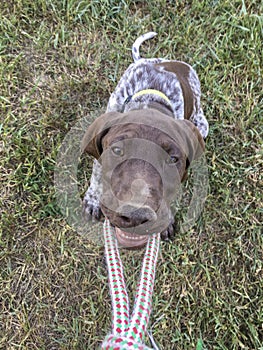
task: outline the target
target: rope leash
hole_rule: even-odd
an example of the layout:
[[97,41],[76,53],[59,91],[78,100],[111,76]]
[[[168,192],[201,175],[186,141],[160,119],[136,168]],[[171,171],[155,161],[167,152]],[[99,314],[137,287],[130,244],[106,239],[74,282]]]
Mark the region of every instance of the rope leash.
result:
[[[152,297],[156,267],[160,241],[160,234],[154,234],[149,237],[143,262],[140,279],[137,287],[134,308],[130,317],[129,301],[124,278],[122,262],[119,253],[118,244],[114,234],[114,230],[111,226],[109,221],[105,219],[104,226],[105,252],[108,269],[108,277],[111,296],[113,313],[112,326],[112,333],[106,336],[101,347],[102,350],[153,350],[142,343],[147,331],[147,327],[151,313]],[[196,346],[196,350],[204,350],[203,340],[199,339]],[[152,340],[152,345],[155,347]]]
[[158,255],[160,239],[160,234],[154,234],[149,237],[143,262],[140,279],[137,287],[134,307],[131,317],[129,307],[129,300],[126,288],[123,271],[123,266],[120,258],[117,240],[114,235],[114,230],[107,219],[104,224],[105,252],[108,269],[108,275],[112,304],[113,313],[112,328],[112,333],[105,338],[101,349],[106,350],[149,350],[151,349],[142,343],[146,333],[151,312],[152,298],[156,266]]

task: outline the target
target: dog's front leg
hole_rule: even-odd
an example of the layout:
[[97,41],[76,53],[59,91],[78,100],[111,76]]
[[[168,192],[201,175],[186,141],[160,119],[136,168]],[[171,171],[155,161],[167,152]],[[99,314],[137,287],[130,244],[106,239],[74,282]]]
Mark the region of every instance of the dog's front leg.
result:
[[97,160],[94,160],[91,178],[90,181],[90,185],[88,189],[85,194],[83,202],[83,212],[87,219],[89,220],[94,219],[98,220],[101,218],[102,214],[100,204],[100,200],[102,192],[102,168],[100,164]]

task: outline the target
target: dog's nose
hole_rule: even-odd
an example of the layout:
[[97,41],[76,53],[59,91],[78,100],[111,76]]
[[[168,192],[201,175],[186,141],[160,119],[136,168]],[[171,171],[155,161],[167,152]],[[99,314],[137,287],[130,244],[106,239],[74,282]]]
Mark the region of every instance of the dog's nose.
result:
[[138,208],[131,205],[125,205],[118,211],[119,225],[119,226],[123,228],[134,227],[150,222],[156,220],[157,216],[154,210],[147,206],[143,206]]

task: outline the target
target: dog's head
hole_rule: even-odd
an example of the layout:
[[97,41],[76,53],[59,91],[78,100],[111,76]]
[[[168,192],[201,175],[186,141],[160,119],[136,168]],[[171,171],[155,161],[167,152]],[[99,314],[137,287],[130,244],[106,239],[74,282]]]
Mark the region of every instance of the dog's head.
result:
[[170,204],[176,196],[180,184],[186,177],[187,169],[192,161],[200,156],[204,150],[204,142],[197,128],[190,122],[186,120],[175,120],[154,109],[135,110],[124,113],[113,112],[104,114],[95,120],[88,128],[82,142],[82,150],[95,157],[102,164],[103,182],[103,192],[101,200],[101,208],[103,213],[116,228],[116,234],[119,241],[124,247],[135,247],[144,245],[148,238],[147,234],[164,231],[168,226],[171,220],[170,213]]

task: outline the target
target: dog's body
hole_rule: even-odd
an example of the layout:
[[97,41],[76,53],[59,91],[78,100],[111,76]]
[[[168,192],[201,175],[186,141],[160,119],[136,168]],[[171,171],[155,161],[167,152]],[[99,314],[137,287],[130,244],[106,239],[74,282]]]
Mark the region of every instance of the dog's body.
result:
[[[168,208],[171,200],[169,192],[177,192],[165,184],[173,183],[175,189],[177,181],[181,182],[185,178],[186,169],[190,162],[201,154],[204,149],[203,139],[208,135],[208,124],[200,104],[200,84],[196,73],[188,64],[177,61],[170,61],[162,59],[141,59],[139,53],[139,46],[145,40],[153,37],[157,33],[147,33],[136,40],[133,46],[133,57],[135,62],[128,67],[111,96],[107,108],[107,113],[98,118],[88,129],[83,141],[83,149],[98,159],[104,155],[104,159],[100,163],[95,159],[90,185],[84,199],[84,211],[88,217],[100,218],[102,208],[103,214],[107,216],[114,226],[124,228],[126,232],[119,230],[117,236],[121,244],[128,247],[141,245],[146,242],[147,236],[138,236],[135,227],[142,227],[147,231],[162,229],[164,238],[173,235],[173,219]],[[110,185],[110,190],[103,188],[102,183],[103,172],[111,175],[105,175],[107,185]],[[164,171],[165,165],[160,165],[169,154],[169,168]],[[157,220],[163,222],[161,226],[154,224]],[[144,152],[133,151],[143,147]],[[172,158],[177,160],[174,164],[170,164]],[[133,233],[128,234],[129,228],[133,228]],[[175,166],[171,173],[171,165]],[[162,221],[165,215],[167,220]],[[147,152],[151,157],[145,156]],[[133,142],[126,140],[137,140]],[[113,150],[107,153],[109,149]]]
[[[139,53],[139,45],[145,40],[153,37],[156,33],[150,32],[138,38],[133,46],[133,56],[135,63],[131,64],[125,72],[119,82],[114,92],[111,94],[107,108],[108,112],[114,111],[125,112],[136,108],[137,103],[140,109],[143,103],[143,108],[148,108],[151,102],[158,102],[170,109],[175,119],[188,119],[194,123],[204,139],[208,133],[208,123],[203,113],[200,102],[201,91],[198,76],[191,66],[183,62],[177,61],[170,61],[159,58],[145,59],[140,58]],[[159,95],[152,93],[136,96],[137,93],[144,90],[156,90],[161,92],[167,97],[170,102]]]

